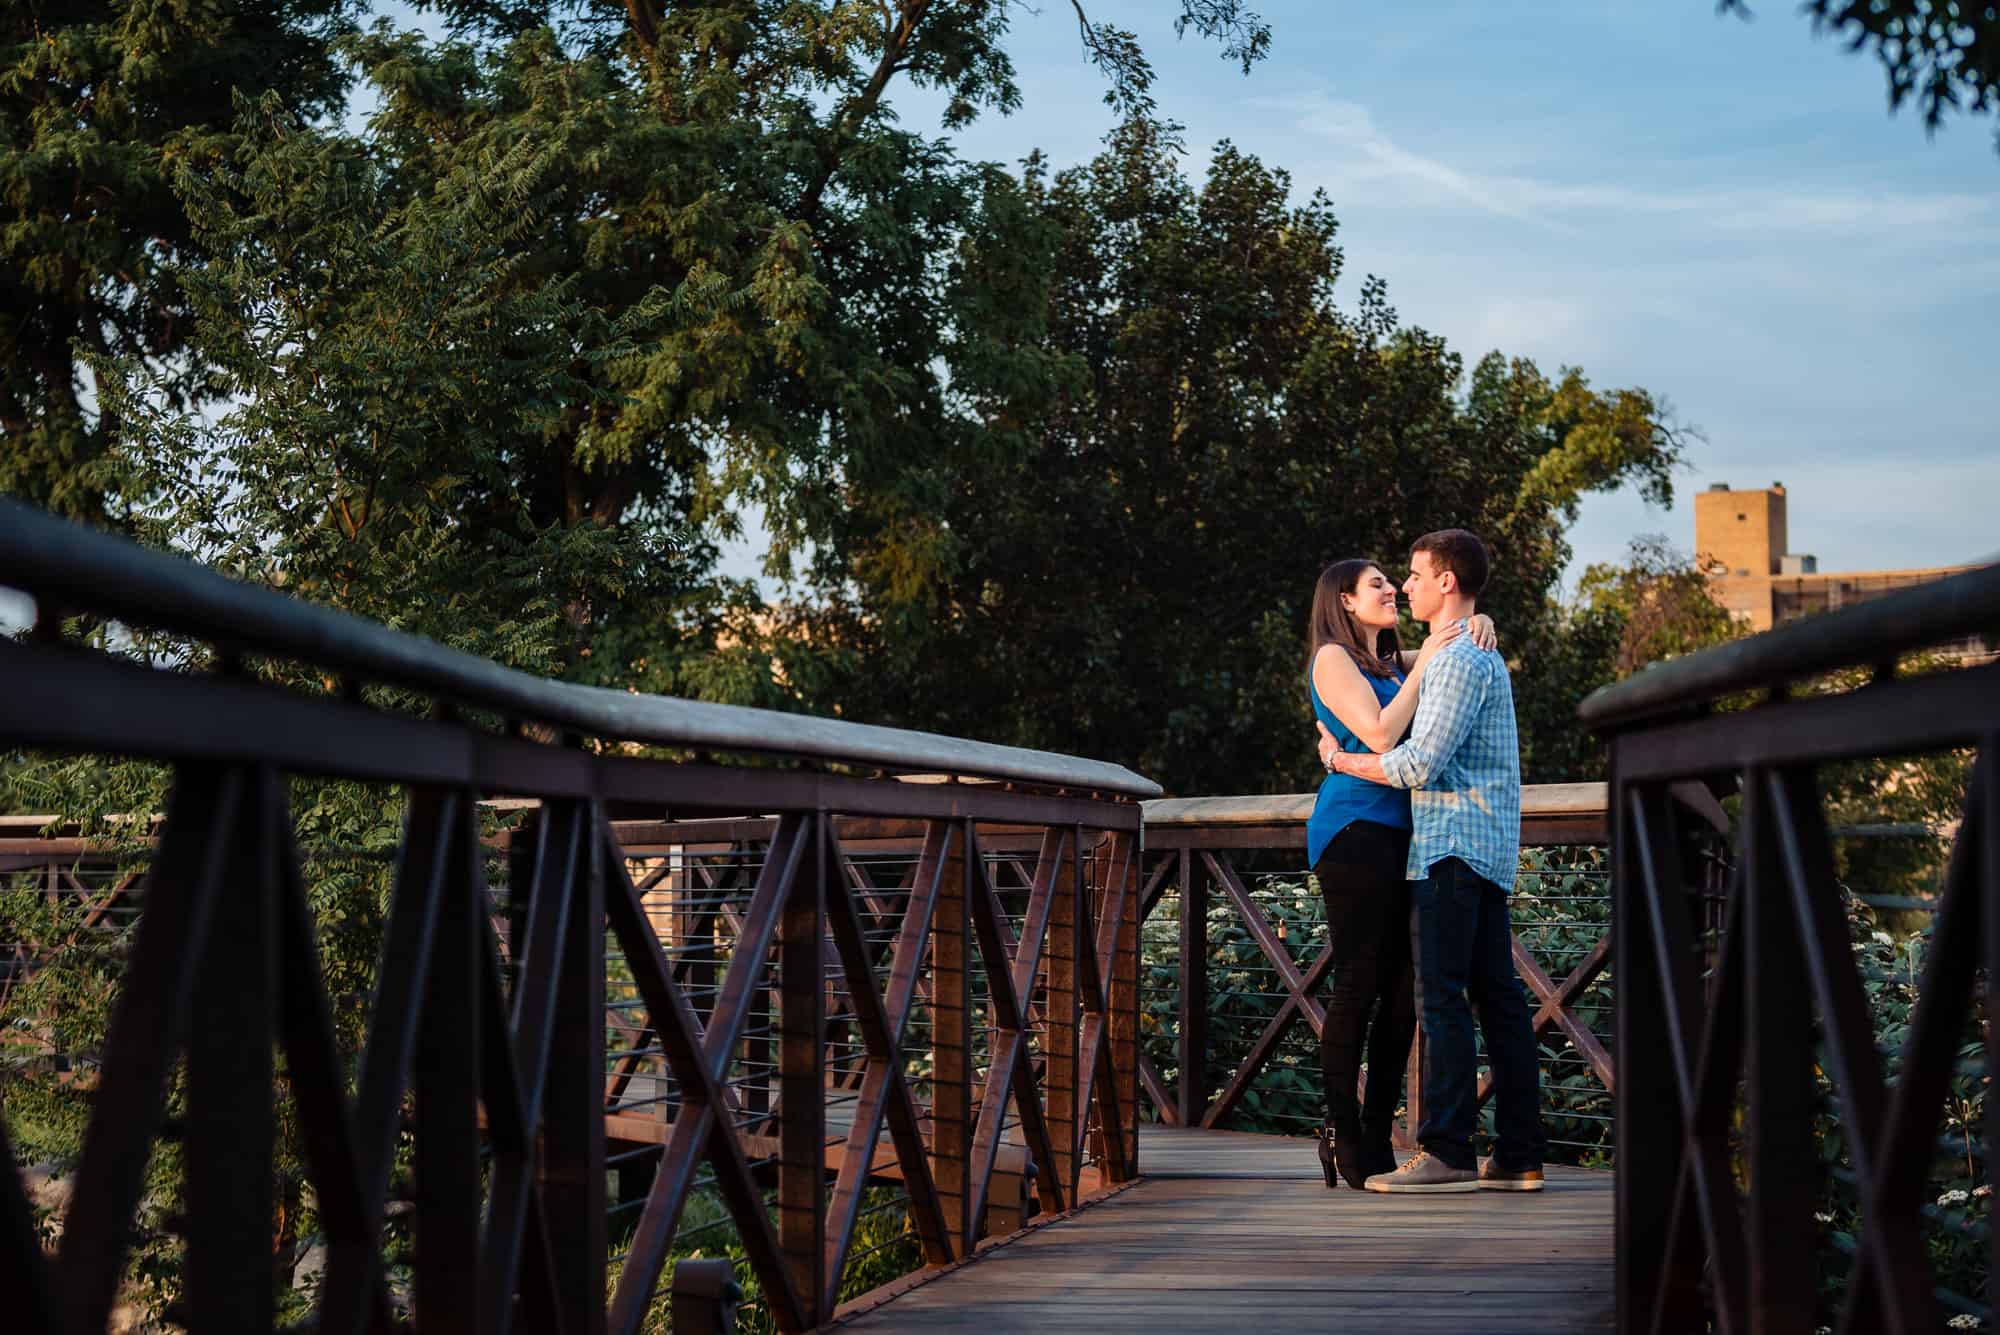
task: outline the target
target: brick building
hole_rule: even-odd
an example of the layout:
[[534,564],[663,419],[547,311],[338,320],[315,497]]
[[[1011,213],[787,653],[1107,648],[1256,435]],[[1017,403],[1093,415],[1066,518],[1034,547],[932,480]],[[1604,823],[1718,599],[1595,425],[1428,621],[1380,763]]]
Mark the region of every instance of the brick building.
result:
[[1716,600],[1757,632],[1803,616],[1874,598],[1901,588],[1931,582],[1972,567],[1960,565],[1898,570],[1820,572],[1816,557],[1789,551],[1786,489],[1775,482],[1767,489],[1737,490],[1718,482],[1695,496],[1695,560],[1709,575]]

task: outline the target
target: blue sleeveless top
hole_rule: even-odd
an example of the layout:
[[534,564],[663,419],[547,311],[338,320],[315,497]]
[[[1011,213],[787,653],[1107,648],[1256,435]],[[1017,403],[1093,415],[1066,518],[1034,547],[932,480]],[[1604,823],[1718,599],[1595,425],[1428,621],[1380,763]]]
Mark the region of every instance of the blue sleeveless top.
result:
[[[1319,788],[1315,807],[1307,825],[1308,866],[1315,866],[1334,837],[1355,820],[1367,820],[1398,829],[1412,828],[1409,792],[1349,775],[1329,772]],[[1321,700],[1308,671],[1308,688],[1314,715],[1329,729],[1344,752],[1369,754],[1370,748],[1356,737]],[[1381,677],[1363,674],[1384,708],[1398,694],[1404,676]]]

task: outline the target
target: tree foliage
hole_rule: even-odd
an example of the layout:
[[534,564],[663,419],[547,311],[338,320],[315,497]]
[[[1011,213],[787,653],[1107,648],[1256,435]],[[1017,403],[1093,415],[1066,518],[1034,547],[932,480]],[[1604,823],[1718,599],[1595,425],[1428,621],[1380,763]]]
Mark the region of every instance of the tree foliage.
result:
[[1625,565],[1598,563],[1586,568],[1579,581],[1578,600],[1583,610],[1615,616],[1620,628],[1616,652],[1610,664],[1610,679],[1623,680],[1645,666],[1738,638],[1744,630],[1714,598],[1708,577],[1661,535],[1643,535],[1631,541]]
[[[1094,163],[1050,177],[1031,165],[1024,188],[1057,242],[1048,273],[1048,343],[1072,372],[1026,420],[1023,401],[975,403],[997,429],[1028,433],[1031,448],[940,459],[934,468],[938,521],[957,555],[950,577],[918,593],[881,574],[873,533],[855,532],[825,583],[803,639],[860,648],[832,699],[848,714],[1123,760],[1178,793],[1294,790],[1312,776],[1303,692],[1304,618],[1314,576],[1326,561],[1358,553],[1399,569],[1410,541],[1428,529],[1464,524],[1492,542],[1500,568],[1487,600],[1518,663],[1533,664],[1557,639],[1561,619],[1550,595],[1569,552],[1561,534],[1583,493],[1637,481],[1654,496],[1666,496],[1681,439],[1643,390],[1599,392],[1574,368],[1550,378],[1530,363],[1491,354],[1470,369],[1436,335],[1401,325],[1379,281],[1367,280],[1352,311],[1334,301],[1343,261],[1328,201],[1293,202],[1286,174],[1225,143],[1198,186],[1183,173],[1181,147],[1156,122],[1129,122]],[[1518,673],[1517,690],[1546,693],[1568,732],[1582,680],[1551,680],[1539,670]]]
[[342,105],[348,82],[332,44],[350,25],[356,0],[235,0],[221,4],[167,0],[17,0],[0,17],[0,434],[0,488],[71,515],[103,520],[107,499],[120,491],[117,418],[98,412],[104,364],[122,359],[148,361],[179,404],[213,401],[186,346],[195,322],[182,277],[209,259],[170,183],[176,168],[219,162],[238,144],[232,94],[272,94],[294,124],[326,115]]

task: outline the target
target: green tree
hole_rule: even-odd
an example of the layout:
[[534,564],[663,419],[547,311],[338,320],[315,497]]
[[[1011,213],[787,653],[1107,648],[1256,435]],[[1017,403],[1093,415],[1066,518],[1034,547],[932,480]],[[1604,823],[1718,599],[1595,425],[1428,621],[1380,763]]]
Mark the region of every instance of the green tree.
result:
[[1614,614],[1621,629],[1609,677],[1620,681],[1649,664],[1719,644],[1743,635],[1743,627],[1713,598],[1708,577],[1661,535],[1643,535],[1631,541],[1625,565],[1602,563],[1587,566],[1579,581],[1577,597],[1584,608]]
[[[1066,357],[1074,377],[1028,419],[1000,399],[975,403],[994,428],[1032,434],[1033,450],[940,460],[931,473],[941,525],[959,552],[954,575],[919,592],[880,575],[868,534],[857,532],[800,620],[806,642],[849,647],[855,667],[826,699],[853,715],[1123,760],[1180,793],[1293,790],[1312,777],[1312,745],[1303,701],[1304,617],[1314,575],[1328,559],[1365,553],[1399,569],[1410,540],[1429,529],[1460,523],[1489,537],[1501,565],[1488,600],[1517,663],[1535,665],[1560,640],[1561,618],[1549,595],[1569,554],[1561,533],[1582,493],[1638,480],[1655,497],[1666,496],[1680,439],[1644,391],[1598,392],[1574,369],[1552,380],[1529,363],[1489,355],[1468,373],[1439,337],[1400,324],[1379,281],[1367,281],[1352,313],[1333,303],[1342,259],[1327,201],[1292,202],[1289,178],[1225,143],[1198,188],[1185,177],[1171,130],[1140,119],[1126,124],[1098,160],[1052,179],[1031,168],[1025,188],[1058,237],[1050,284],[1048,352]],[[1567,719],[1588,681],[1552,680],[1537,667],[1516,675],[1523,696],[1546,693]]]
[[177,167],[215,163],[236,146],[233,93],[274,93],[297,124],[338,110],[348,84],[331,45],[350,26],[356,0],[62,0],[19,0],[0,15],[0,438],[0,488],[64,513],[102,520],[107,497],[119,492],[118,419],[101,411],[103,366],[121,359],[148,360],[176,401],[188,406],[213,399],[187,349],[195,319],[180,276],[207,259],[169,182]]
[[1556,610],[1556,628],[1535,671],[1573,686],[1563,691],[1533,690],[1523,693],[1520,723],[1535,777],[1543,781],[1574,781],[1603,778],[1607,768],[1603,743],[1576,722],[1575,705],[1589,690],[1629,676],[1652,663],[1728,641],[1745,632],[1712,597],[1707,580],[1689,557],[1671,547],[1663,536],[1647,535],[1632,540],[1625,563],[1593,563],[1582,573],[1575,598]]

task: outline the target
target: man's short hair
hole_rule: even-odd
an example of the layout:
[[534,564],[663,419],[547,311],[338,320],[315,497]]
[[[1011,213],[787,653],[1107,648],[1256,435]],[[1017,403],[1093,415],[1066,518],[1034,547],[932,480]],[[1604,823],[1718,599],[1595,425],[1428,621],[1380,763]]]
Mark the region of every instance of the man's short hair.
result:
[[1483,591],[1490,571],[1490,556],[1484,543],[1474,534],[1464,529],[1453,528],[1426,533],[1412,544],[1410,551],[1412,557],[1419,552],[1429,553],[1434,573],[1452,572],[1456,576],[1458,592],[1475,598]]

